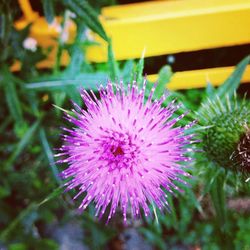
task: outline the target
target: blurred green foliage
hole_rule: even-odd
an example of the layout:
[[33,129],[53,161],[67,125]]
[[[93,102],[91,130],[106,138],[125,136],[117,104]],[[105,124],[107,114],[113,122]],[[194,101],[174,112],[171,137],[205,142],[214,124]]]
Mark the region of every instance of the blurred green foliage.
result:
[[[58,167],[53,156],[53,150],[60,145],[60,126],[64,123],[62,111],[54,106],[58,106],[66,110],[71,110],[70,99],[82,105],[78,89],[82,87],[96,91],[99,83],[105,84],[108,77],[114,80],[121,78],[126,83],[136,79],[140,84],[143,79],[143,57],[138,61],[116,62],[112,49],[112,43],[98,20],[98,14],[92,6],[99,8],[104,4],[114,4],[114,1],[93,1],[67,0],[41,1],[47,22],[53,22],[55,13],[67,18],[67,11],[75,12],[76,16],[73,20],[77,25],[77,34],[74,43],[68,44],[58,39],[59,46],[55,66],[50,70],[38,70],[34,65],[47,56],[48,52],[39,47],[34,51],[24,48],[23,42],[29,35],[29,26],[20,31],[15,30],[13,23],[21,14],[17,1],[2,0],[0,4],[0,46],[1,50],[0,57],[0,142],[1,171],[0,190],[0,248],[5,247],[11,250],[42,249],[58,249],[58,244],[47,231],[49,224],[60,225],[76,217],[80,223],[86,236],[83,242],[91,249],[102,249],[116,237],[120,232],[115,222],[106,227],[94,217],[92,206],[81,216],[75,212],[76,205],[72,202],[70,194],[62,194],[61,181]],[[187,249],[198,247],[205,249],[250,249],[249,226],[249,208],[247,213],[227,209],[227,200],[239,197],[247,198],[250,194],[249,185],[242,177],[230,172],[226,173],[223,169],[215,168],[212,163],[205,160],[202,154],[198,154],[196,163],[191,171],[194,177],[191,181],[191,188],[182,187],[185,192],[168,198],[172,213],[162,213],[157,210],[158,218],[142,218],[142,225],[136,226],[145,239],[153,246],[159,249]],[[226,92],[232,94],[238,86],[244,67],[240,67],[224,85],[216,90],[210,85],[204,89],[173,92],[170,98],[177,98],[184,103],[184,109],[200,112],[200,102],[206,103],[206,97],[212,98],[216,92],[222,99]],[[85,49],[93,43],[84,33],[87,27],[96,32],[108,42],[108,63],[98,64],[90,64],[85,57]],[[159,72],[158,86],[156,90],[156,97],[160,97],[172,75],[171,68],[166,65]],[[62,50],[67,50],[71,57],[70,64],[64,68],[59,65]],[[14,73],[10,72],[9,68],[15,60],[19,60],[21,64],[21,71]],[[194,115],[190,114],[186,120],[194,119]]]

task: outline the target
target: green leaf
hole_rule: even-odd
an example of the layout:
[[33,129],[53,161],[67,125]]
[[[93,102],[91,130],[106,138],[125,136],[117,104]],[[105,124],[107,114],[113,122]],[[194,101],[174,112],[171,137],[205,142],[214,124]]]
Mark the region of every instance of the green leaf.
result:
[[112,81],[115,81],[116,78],[119,77],[119,69],[116,61],[115,58],[112,45],[112,41],[113,40],[109,39],[108,48],[108,63],[109,67],[110,75]]
[[34,91],[26,91],[26,93],[31,109],[34,115],[35,116],[39,118],[42,114],[40,112],[39,107],[38,109],[39,103],[39,98],[37,97],[37,93]]
[[27,250],[28,249],[24,243],[12,243],[11,245],[10,243],[9,250]]
[[54,19],[54,0],[42,0],[43,9],[45,17],[48,23],[52,23]]
[[[86,39],[87,41],[87,36],[85,31],[86,29],[86,24],[84,23],[80,20],[76,18],[74,21],[75,21],[77,30],[76,31],[75,44],[79,45],[85,42],[87,42]],[[96,46],[98,44],[97,42]]]
[[2,45],[0,59],[1,62],[4,62],[8,57],[11,52],[11,51],[9,48],[9,44],[10,38],[12,34],[11,33],[13,27],[14,11],[12,7],[11,9],[11,5],[10,1],[5,1],[3,5],[3,3],[1,3],[0,8],[0,21],[1,25],[0,32],[0,44]]
[[60,249],[58,245],[58,243],[51,239],[45,238],[41,239],[36,239],[36,250],[42,250],[47,249],[52,250],[56,250]]
[[221,172],[220,173],[220,174],[216,176],[212,185],[211,190],[210,188],[210,193],[213,205],[215,209],[218,225],[221,231],[221,232],[225,232],[227,228],[227,214],[226,205],[225,188],[224,183],[225,185],[225,171]]
[[9,116],[5,118],[4,121],[1,122],[0,127],[0,133],[3,133],[4,130],[5,132],[5,130],[10,124],[12,120],[11,116]]
[[55,198],[60,195],[63,191],[63,187],[58,187],[50,194],[44,199],[41,202],[37,203],[31,203],[30,205],[20,212],[18,216],[8,225],[8,227],[3,230],[0,234],[0,240],[1,240],[5,241],[8,237],[10,234],[21,221],[33,211],[37,209],[42,205]]
[[69,48],[70,58],[70,64],[68,66],[66,70],[66,74],[70,75],[68,76],[73,76],[80,73],[82,64],[84,60],[84,56],[83,51],[79,45],[74,44],[74,45]]
[[43,128],[40,128],[39,131],[39,135],[42,146],[43,146],[44,152],[47,158],[53,173],[55,180],[56,178],[57,183],[61,184],[62,182],[60,178],[59,177],[59,172],[55,163],[54,157],[50,146],[46,136],[45,131]]
[[166,88],[166,84],[170,81],[172,74],[173,74],[170,66],[166,65],[167,66],[162,67],[159,73],[157,82],[158,82],[157,88],[156,88],[155,92],[155,96],[156,98],[160,98],[164,92]]
[[208,81],[206,89],[206,93],[207,97],[211,99],[211,97],[212,99],[214,95],[216,90],[215,89],[211,83],[209,82]]
[[209,169],[208,169],[205,177],[207,181],[206,182],[204,185],[204,187],[202,193],[201,198],[205,196],[208,192],[210,192],[211,189],[214,183],[218,176],[219,175],[221,174],[221,169],[219,168],[215,168],[214,166]]
[[91,29],[108,42],[108,37],[103,27],[98,18],[98,14],[95,11],[89,4],[87,1],[83,0],[63,0],[63,3],[74,13]]
[[[199,114],[202,114],[202,116],[214,107],[210,105],[214,105],[216,100],[220,100],[220,102],[224,103],[232,98],[240,83],[240,81],[245,70],[250,61],[250,56],[248,56],[242,60],[236,67],[234,71],[224,83],[216,90],[211,86],[207,85],[207,97],[202,103],[198,111]],[[204,125],[204,118],[202,121],[202,118],[200,122]]]
[[8,226],[8,227],[3,230],[0,234],[0,240],[4,241],[6,240],[8,236],[12,231],[23,219],[25,217],[35,208],[35,206],[32,202],[28,207],[23,210],[22,211]]
[[64,109],[63,108],[58,106],[54,104],[52,104],[56,109],[69,114],[71,115],[75,115],[74,114],[72,111]]
[[62,194],[62,193],[64,190],[64,186],[60,186],[57,188],[44,199],[42,201],[35,205],[36,208],[38,208],[42,205],[43,205],[49,201],[55,198],[61,194]]
[[32,140],[36,137],[34,135],[40,123],[40,120],[37,120],[27,131],[23,137],[19,142],[17,145],[16,149],[14,151],[11,155],[10,157],[5,163],[4,167],[7,168],[13,164],[17,158],[23,151],[27,146],[31,144]]
[[136,67],[135,73],[136,77],[136,81],[139,87],[140,85],[141,87],[143,80],[142,80],[143,78],[143,72],[144,66],[144,62],[145,48],[142,53],[142,55]]
[[[57,91],[59,92],[53,92],[52,95],[54,102],[56,107],[60,107],[62,106],[64,102],[66,97],[66,93],[65,92],[61,92]],[[60,112],[61,113],[59,109],[56,109],[55,111],[57,116],[60,116]]]
[[133,67],[134,69],[135,63],[133,60],[129,60],[127,61],[126,61],[124,65],[121,73],[122,77],[122,79],[124,80],[124,84],[125,83],[129,82],[132,77]]
[[170,218],[172,223],[173,229],[174,227],[177,231],[179,226],[178,219],[176,211],[174,204],[173,198],[172,196],[168,196],[168,202],[170,207],[171,213],[171,218]]
[[63,51],[63,45],[59,40],[59,43],[56,51],[56,55],[55,62],[53,68],[53,73],[56,74],[59,72],[60,72],[61,60],[62,55]]
[[232,97],[234,93],[237,89],[240,83],[240,81],[245,70],[250,61],[250,56],[248,56],[242,60],[236,67],[234,71],[229,77],[223,84],[223,85],[218,88],[216,92],[217,95],[222,99],[224,99],[227,94],[230,97]]
[[154,232],[147,228],[139,228],[140,233],[142,233],[147,241],[154,245],[155,245],[160,249],[166,249],[166,246],[164,240],[161,236],[161,235],[158,234]]
[[240,81],[245,70],[250,61],[250,56],[248,56],[242,60],[236,67],[234,71],[224,83],[216,90],[214,89],[212,85],[208,84],[206,91],[207,96],[198,110],[197,114],[200,115],[200,123],[203,125],[207,125],[205,117],[207,117],[211,116],[210,113],[214,113],[215,108],[220,104],[220,106],[224,103],[230,103],[230,100],[236,92],[235,92],[237,89],[240,83]]
[[86,89],[88,89],[97,90],[97,86],[101,83],[105,85],[107,77],[106,73],[99,72],[99,73],[94,74],[90,73],[86,73],[78,74],[77,76],[70,78],[67,76],[62,76],[58,77],[57,76],[55,80],[36,82],[25,84],[25,87],[30,90],[42,91],[47,90],[52,90],[50,91],[57,90],[62,90],[62,87],[82,87]]
[[21,104],[18,97],[16,87],[12,78],[12,76],[7,67],[3,67],[1,70],[0,78],[0,82],[1,84],[4,88],[6,100],[9,110],[12,116],[16,123],[20,124],[23,120],[22,110],[21,108]]

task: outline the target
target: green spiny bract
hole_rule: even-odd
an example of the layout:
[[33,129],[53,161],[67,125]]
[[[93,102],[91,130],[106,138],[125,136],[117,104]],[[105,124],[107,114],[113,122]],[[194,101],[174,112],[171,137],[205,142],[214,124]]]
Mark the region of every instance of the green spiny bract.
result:
[[247,126],[250,125],[250,112],[249,105],[244,98],[239,104],[235,94],[233,102],[232,100],[231,102],[227,96],[224,104],[218,97],[212,101],[208,101],[206,105],[203,105],[202,109],[199,113],[201,120],[208,128],[202,132],[203,146],[204,151],[208,159],[223,167],[227,168],[236,169],[242,169],[242,163],[238,160],[241,158],[235,156],[237,154],[238,146],[242,138],[246,134]]

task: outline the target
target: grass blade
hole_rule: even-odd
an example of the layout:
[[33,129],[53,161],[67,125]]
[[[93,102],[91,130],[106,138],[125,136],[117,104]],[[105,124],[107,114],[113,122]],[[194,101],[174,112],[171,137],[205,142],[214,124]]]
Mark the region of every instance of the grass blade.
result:
[[49,201],[55,198],[64,192],[65,187],[64,186],[60,186],[58,187],[44,199],[42,201],[37,204],[36,205],[37,209],[38,208],[42,205],[43,205]]
[[46,136],[45,131],[43,128],[40,128],[39,131],[39,135],[41,143],[43,147],[44,152],[47,158],[53,174],[55,179],[56,179],[57,183],[60,184],[62,183],[61,179],[59,177],[59,172],[56,165],[52,151]]
[[29,128],[23,137],[17,145],[17,146],[15,150],[11,155],[10,157],[6,162],[4,166],[6,168],[7,168],[13,164],[17,158],[23,151],[31,142],[34,137],[35,139],[34,135],[40,123],[40,119],[39,119]]
[[21,106],[21,104],[18,97],[16,87],[9,71],[6,67],[3,67],[1,71],[1,76],[0,80],[5,92],[6,100],[9,110],[12,116],[16,123],[21,123],[23,120],[23,116]]
[[55,198],[60,195],[63,191],[63,187],[59,186],[61,187],[56,188],[55,190],[39,203],[31,203],[30,205],[20,212],[18,216],[9,224],[7,228],[3,230],[0,234],[0,239],[1,241],[5,241],[13,230],[28,214],[37,209],[42,205],[43,205],[54,198]]

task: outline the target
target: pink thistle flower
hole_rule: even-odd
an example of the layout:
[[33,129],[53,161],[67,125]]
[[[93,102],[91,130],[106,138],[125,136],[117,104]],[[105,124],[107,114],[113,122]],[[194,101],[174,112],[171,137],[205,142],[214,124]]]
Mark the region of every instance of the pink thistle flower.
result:
[[63,136],[65,142],[56,156],[61,156],[65,158],[59,161],[70,165],[62,173],[63,178],[67,179],[67,190],[79,188],[78,194],[73,199],[84,193],[85,195],[79,207],[82,211],[93,201],[96,206],[96,216],[101,218],[109,206],[108,221],[114,214],[119,206],[123,214],[124,222],[126,222],[127,209],[131,207],[132,217],[139,217],[142,208],[146,217],[150,214],[149,203],[155,204],[159,209],[168,208],[166,191],[172,194],[172,189],[181,191],[173,182],[179,182],[187,184],[180,176],[190,176],[179,162],[186,162],[192,159],[185,154],[191,150],[187,145],[192,143],[193,134],[188,134],[184,132],[196,122],[191,123],[183,127],[173,127],[185,114],[173,119],[170,118],[179,107],[171,101],[166,108],[160,107],[168,95],[164,94],[159,100],[152,101],[153,95],[156,85],[154,85],[147,100],[145,100],[146,78],[140,91],[135,81],[125,90],[122,82],[113,89],[112,83],[108,82],[106,89],[101,85],[99,89],[100,101],[91,90],[91,95],[85,90],[80,91],[82,98],[87,108],[87,112],[74,103],[74,117],[67,114],[66,119],[76,127],[72,129],[64,129],[68,134]]

